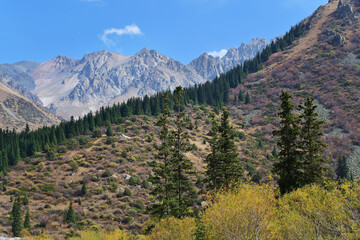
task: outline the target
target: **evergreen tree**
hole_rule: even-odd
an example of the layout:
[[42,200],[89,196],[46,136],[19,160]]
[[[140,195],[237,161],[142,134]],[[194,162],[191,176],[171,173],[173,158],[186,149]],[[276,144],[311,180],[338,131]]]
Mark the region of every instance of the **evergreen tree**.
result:
[[276,148],[275,145],[272,151],[272,154],[274,158],[277,158],[278,157],[278,153]]
[[282,91],[281,96],[280,94],[281,104],[280,111],[278,115],[280,119],[280,129],[273,131],[273,135],[278,137],[279,156],[274,164],[273,169],[274,173],[279,176],[278,183],[280,190],[282,194],[289,192],[297,188],[301,185],[301,172],[300,153],[298,149],[298,139],[300,132],[299,122],[299,118],[293,113],[294,106],[291,102],[292,96],[288,92]]
[[235,132],[229,122],[229,113],[224,106],[221,121],[219,127],[213,115],[212,120],[213,125],[211,131],[211,135],[212,137],[209,141],[211,149],[211,153],[206,157],[207,166],[206,173],[208,184],[209,189],[228,187],[232,182],[237,181],[243,177],[243,172],[242,168],[241,163],[238,157],[237,148],[234,140],[236,136]]
[[21,207],[22,205],[20,197],[16,197],[14,202],[11,214],[11,220],[12,232],[15,238],[16,237],[20,237],[20,236],[23,226],[21,213],[22,213]]
[[324,121],[316,119],[318,115],[316,111],[317,106],[313,102],[313,98],[308,97],[303,105],[298,106],[304,112],[300,115],[301,121],[302,119],[301,126],[299,147],[302,160],[301,164],[302,164],[303,175],[302,180],[304,185],[312,183],[322,183],[326,175],[327,169],[326,165],[328,161],[320,154],[325,150],[326,144],[320,139],[323,134],[321,130]]
[[177,218],[182,218],[185,216],[190,215],[190,208],[194,202],[195,194],[195,190],[192,182],[190,181],[189,176],[193,171],[193,164],[184,154],[192,149],[189,139],[188,133],[184,130],[187,124],[185,120],[185,114],[183,108],[184,99],[183,98],[184,92],[181,86],[178,86],[174,91],[174,97],[176,113],[175,114],[175,130],[171,131],[170,137],[171,151],[170,167],[173,174],[173,179],[174,189],[172,192],[172,198],[171,215]]
[[30,230],[31,230],[30,214],[29,209],[29,207],[26,212],[25,218],[24,221],[24,228]]
[[170,194],[173,189],[173,174],[170,168],[169,160],[170,158],[169,127],[168,129],[170,115],[169,106],[168,92],[165,92],[163,96],[163,104],[164,108],[162,114],[159,116],[157,124],[161,129],[159,133],[160,145],[154,145],[158,153],[154,156],[158,161],[157,165],[153,170],[156,180],[155,185],[151,193],[154,197],[154,201],[151,205],[149,209],[151,215],[156,217],[163,218],[167,217],[171,215],[171,194]]
[[349,167],[346,158],[343,156],[342,158],[341,156],[338,158],[336,172],[338,179],[346,179],[350,180],[351,179],[350,174]]
[[249,93],[247,93],[245,99],[245,104],[250,104],[251,102],[251,98]]
[[110,122],[110,120],[107,125],[107,129],[106,134],[108,136],[113,136],[114,134],[113,129],[112,131],[112,126]]
[[75,223],[76,221],[76,217],[74,212],[73,207],[72,201],[70,201],[69,207],[66,213],[65,220],[68,223]]
[[28,205],[29,203],[29,198],[27,194],[25,194],[22,200],[22,201],[24,205]]
[[245,100],[244,97],[242,90],[240,90],[239,95],[238,97],[239,101],[243,102]]
[[82,196],[86,196],[88,192],[86,183],[84,180],[81,190],[81,194]]

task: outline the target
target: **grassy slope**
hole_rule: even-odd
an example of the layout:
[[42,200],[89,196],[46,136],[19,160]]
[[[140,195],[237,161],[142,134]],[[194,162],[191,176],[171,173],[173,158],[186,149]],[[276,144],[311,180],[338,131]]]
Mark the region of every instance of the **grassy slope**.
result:
[[[348,24],[348,18],[336,19],[336,14],[338,1],[333,1],[318,10],[312,18],[306,20],[307,22],[311,21],[311,29],[291,46],[282,52],[274,54],[265,65],[262,71],[248,76],[244,84],[233,90],[232,95],[238,94],[240,90],[251,93],[253,102],[244,109],[245,113],[249,113],[255,110],[262,110],[252,120],[252,127],[259,129],[264,136],[268,137],[271,132],[278,124],[275,113],[279,106],[278,97],[281,89],[286,89],[295,95],[294,100],[296,104],[304,100],[308,93],[317,100],[320,106],[320,115],[325,121],[325,140],[329,145],[326,155],[333,160],[341,156],[347,156],[355,146],[360,144],[360,68],[355,62],[351,63],[345,61],[351,53],[360,59],[359,22]],[[326,35],[326,29],[330,29],[345,37],[345,44],[341,46],[331,44],[331,36]],[[360,3],[353,6],[357,16],[360,9]]]
[[[51,161],[46,160],[46,153],[39,153],[33,157],[20,162],[8,175],[7,191],[0,193],[0,222],[2,230],[9,233],[10,227],[8,220],[12,205],[9,194],[17,192],[27,193],[30,198],[30,210],[32,214],[32,224],[36,225],[42,222],[47,222],[45,229],[52,235],[62,236],[70,230],[64,221],[64,213],[68,206],[70,198],[74,201],[82,199],[82,205],[74,203],[75,212],[83,219],[79,222],[85,226],[97,225],[102,228],[119,226],[134,232],[139,232],[148,217],[144,210],[135,205],[140,200],[147,205],[149,198],[149,189],[145,189],[142,185],[143,180],[147,181],[152,168],[151,163],[154,159],[154,151],[153,144],[157,142],[157,135],[158,129],[155,118],[147,117],[136,117],[136,119],[128,119],[121,125],[125,128],[123,133],[116,131],[118,125],[113,125],[114,133],[114,146],[106,143],[107,136],[98,139],[87,136],[89,140],[88,144],[70,149],[65,154],[57,153],[55,160]],[[203,143],[210,129],[209,119],[210,109],[202,107],[195,107],[187,109],[188,115],[192,120],[194,128],[190,133],[190,141],[196,145],[198,149],[188,153],[188,157],[193,161],[197,173],[192,177],[196,182],[196,175],[203,176],[204,166],[203,162],[209,150],[209,145]],[[242,157],[253,175],[257,168],[263,172],[269,170],[270,161],[265,158],[263,150],[272,148],[265,145],[262,150],[257,149],[256,133],[249,131],[246,135],[241,127],[245,118],[233,115],[232,124],[237,127],[240,136],[237,140]],[[81,180],[86,180],[89,193],[87,197],[78,196],[82,185]],[[142,180],[138,184],[132,185],[124,178],[124,174],[131,175]],[[123,192],[126,187],[132,191],[132,197],[118,197],[117,194]],[[110,170],[112,176],[106,177],[102,175],[106,170]],[[44,187],[50,184],[54,189],[47,192]],[[42,228],[35,227],[33,233],[41,232]],[[121,134],[131,137],[133,139],[124,139]],[[201,182],[197,188],[202,189]],[[235,107],[232,112],[239,111]],[[123,151],[127,152],[127,156],[123,155]],[[197,121],[198,128],[196,129],[195,121]],[[104,134],[107,128],[102,128]],[[153,138],[152,142],[147,138]],[[117,188],[113,188],[116,182]],[[204,197],[200,195],[199,200]]]

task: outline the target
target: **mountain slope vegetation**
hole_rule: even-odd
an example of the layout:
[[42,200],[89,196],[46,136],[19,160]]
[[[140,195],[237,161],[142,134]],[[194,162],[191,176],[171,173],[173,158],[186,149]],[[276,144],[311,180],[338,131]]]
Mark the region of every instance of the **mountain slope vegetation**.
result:
[[[193,150],[186,155],[195,164],[196,174],[193,180],[199,192],[194,209],[200,210],[205,199],[203,187],[204,160],[210,151],[207,138],[211,129],[210,120],[212,108],[216,114],[225,105],[230,111],[230,122],[236,129],[236,143],[241,161],[245,170],[245,177],[251,181],[273,184],[275,175],[271,171],[276,153],[276,142],[271,133],[280,125],[276,114],[279,108],[279,93],[284,89],[292,93],[296,106],[309,95],[315,98],[320,119],[324,120],[325,141],[328,145],[323,155],[332,162],[331,166],[333,170],[337,167],[337,159],[345,157],[350,169],[350,175],[356,179],[359,175],[359,111],[359,74],[358,57],[360,49],[358,13],[360,9],[360,1],[331,1],[326,5],[321,7],[311,16],[294,27],[283,37],[267,46],[261,54],[211,81],[185,89],[184,102],[190,123],[188,129]],[[120,227],[138,233],[148,217],[145,208],[150,198],[149,191],[154,180],[151,175],[152,166],[156,165],[153,143],[158,142],[156,120],[163,108],[163,101],[160,93],[151,97],[131,98],[125,103],[103,108],[80,119],[72,119],[55,127],[47,127],[31,132],[24,131],[19,134],[5,132],[0,135],[5,139],[10,139],[15,143],[31,136],[32,141],[23,143],[30,150],[19,154],[25,159],[9,169],[3,169],[3,188],[1,212],[5,215],[11,211],[10,196],[29,194],[30,206],[36,226],[32,233],[37,234],[43,228],[52,234],[63,236],[75,229],[90,228],[97,229],[108,226]],[[326,223],[333,219],[336,205],[341,209],[349,198],[341,198],[341,205],[334,202],[347,188],[330,186],[329,194],[317,186],[309,186],[284,196],[277,205],[292,210],[290,215],[285,214],[281,220],[295,218],[303,229],[316,229],[312,232],[301,232],[302,236],[312,236],[318,234],[316,222],[309,227],[307,219],[310,215],[303,216],[303,209],[298,209],[292,204],[300,199],[307,204],[306,196],[312,196],[308,203],[317,196],[331,196],[330,201],[315,200],[320,204],[326,204]],[[63,217],[70,200],[74,201],[75,212],[78,216],[77,225],[66,224]],[[351,225],[341,222],[330,236],[341,236],[352,232]],[[290,228],[281,232],[270,232],[279,234],[277,239],[285,239],[295,233],[287,232]],[[8,233],[11,226],[4,216],[0,221]],[[269,193],[267,197],[275,201],[271,194],[279,193],[265,187],[261,192]],[[174,108],[174,95],[169,93],[170,109]],[[115,136],[104,137],[105,132],[111,133],[110,126],[115,132]],[[1,151],[12,152],[1,144],[4,140],[0,139]],[[335,171],[330,171],[329,178],[337,178]],[[85,183],[89,194],[84,194],[82,190]],[[323,236],[327,236],[326,227],[321,229]],[[203,221],[210,226],[212,222]],[[344,221],[353,221],[346,217]],[[270,234],[266,229],[262,233]],[[173,120],[169,126],[174,127]],[[310,212],[319,208],[315,206]]]

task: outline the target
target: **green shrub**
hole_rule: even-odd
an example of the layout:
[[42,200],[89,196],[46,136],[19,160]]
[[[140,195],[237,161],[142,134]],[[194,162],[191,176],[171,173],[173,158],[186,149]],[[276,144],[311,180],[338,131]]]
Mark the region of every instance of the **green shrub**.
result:
[[136,200],[131,203],[130,202],[130,206],[131,206],[137,209],[141,210],[145,209],[145,205],[143,201],[140,199],[138,199]]
[[112,192],[116,192],[116,191],[118,188],[118,184],[116,182],[112,182],[110,185],[109,191],[110,190]]
[[110,177],[112,175],[110,170],[108,169],[107,169],[103,172],[102,177]]
[[96,138],[98,138],[102,136],[102,131],[98,128],[96,128],[93,133],[93,137]]
[[68,145],[66,146],[70,149],[75,149],[79,144],[77,140],[75,139],[69,139],[66,144]]
[[123,195],[126,196],[130,196],[128,197],[132,196],[131,190],[129,188],[125,188],[124,191]]
[[46,155],[47,160],[51,161],[55,159],[55,154],[54,150],[50,149],[47,153],[47,157]]
[[40,187],[42,191],[47,192],[45,193],[51,192],[55,190],[55,185],[51,183],[46,183],[48,184],[44,184]]
[[88,138],[84,136],[81,136],[79,139],[79,144],[82,145],[86,145],[88,142]]
[[128,156],[128,155],[127,151],[123,150],[125,151],[122,151],[121,155],[123,158],[127,158]]
[[133,176],[131,176],[129,180],[129,185],[134,185],[132,186],[140,184],[141,180],[140,178],[137,178]]
[[108,137],[105,142],[107,144],[113,144],[115,142],[115,138],[113,137]]
[[97,195],[99,195],[103,193],[103,189],[101,188],[94,188],[90,190],[90,193]]
[[60,153],[65,153],[69,150],[68,149],[66,146],[62,145],[58,147],[57,152]]
[[70,167],[71,167],[72,171],[77,171],[79,167],[77,163],[73,160],[72,159],[69,163]]

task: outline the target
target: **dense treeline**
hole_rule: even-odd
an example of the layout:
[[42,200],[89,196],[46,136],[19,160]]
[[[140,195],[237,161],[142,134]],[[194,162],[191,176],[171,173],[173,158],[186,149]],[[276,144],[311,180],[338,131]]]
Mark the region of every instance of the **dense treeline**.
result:
[[[83,117],[76,120],[72,116],[70,121],[64,122],[56,126],[44,127],[38,129],[34,131],[30,131],[28,125],[22,133],[17,133],[13,130],[5,129],[7,130],[0,129],[0,176],[4,174],[8,171],[9,166],[14,166],[22,158],[33,155],[36,152],[42,151],[49,147],[63,143],[66,139],[86,134],[85,135],[108,122],[113,123],[121,122],[122,118],[134,115],[149,115],[158,116],[163,110],[163,106],[162,93],[158,93],[152,96],[146,96],[142,98],[132,98],[125,102],[120,104],[116,104],[111,107],[103,107],[95,113],[90,112]],[[234,88],[243,82],[246,76],[250,73],[254,73],[262,68],[262,64],[266,62],[270,56],[272,54],[283,50],[304,33],[305,28],[305,24],[301,23],[293,28],[281,38],[274,41],[268,46],[252,60],[245,61],[243,65],[239,65],[228,72],[217,77],[212,81],[186,88],[183,100],[185,104],[191,103],[196,104],[213,105],[218,111],[224,105],[229,102],[229,96],[230,88]],[[169,91],[169,105],[171,111],[174,107],[174,94]]]

